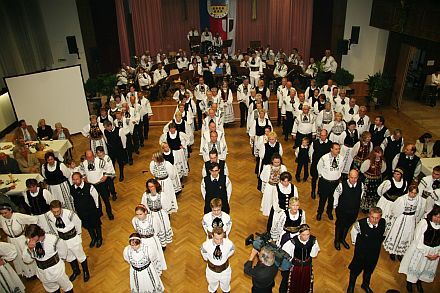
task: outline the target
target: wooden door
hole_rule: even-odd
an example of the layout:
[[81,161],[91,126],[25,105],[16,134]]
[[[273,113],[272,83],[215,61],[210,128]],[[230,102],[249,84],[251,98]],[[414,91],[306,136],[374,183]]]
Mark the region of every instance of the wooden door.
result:
[[396,70],[396,78],[393,87],[392,95],[391,100],[391,105],[397,110],[399,110],[402,102],[402,99],[405,87],[406,79],[410,60],[411,60],[416,52],[417,48],[404,43],[402,43],[399,54],[398,62]]

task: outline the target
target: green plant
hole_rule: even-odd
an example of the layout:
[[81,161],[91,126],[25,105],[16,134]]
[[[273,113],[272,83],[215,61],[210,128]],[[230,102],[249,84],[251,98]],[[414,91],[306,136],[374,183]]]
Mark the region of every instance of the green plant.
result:
[[354,75],[352,74],[347,70],[343,68],[337,68],[337,69],[333,77],[333,79],[339,87],[340,86],[346,86],[352,83],[354,78]]
[[367,79],[368,84],[369,88],[369,97],[368,97],[370,101],[374,101],[377,104],[381,104],[384,98],[385,98],[389,95],[392,88],[392,85],[390,79],[385,76],[380,72],[378,72],[371,76],[369,75]]
[[100,74],[100,75],[88,79],[84,86],[86,91],[91,95],[93,96],[97,96],[99,94],[106,95],[108,96],[112,94],[117,82],[117,79],[115,74]]

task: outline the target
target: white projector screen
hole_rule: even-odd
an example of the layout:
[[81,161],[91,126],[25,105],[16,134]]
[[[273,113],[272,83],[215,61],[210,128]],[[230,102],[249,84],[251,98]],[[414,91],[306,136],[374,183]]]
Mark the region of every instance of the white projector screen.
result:
[[47,124],[53,127],[56,122],[61,122],[72,134],[80,132],[89,120],[89,114],[84,89],[82,75],[80,65],[75,66],[11,77],[6,77],[5,80],[14,109],[18,120],[25,119],[28,125],[34,126],[35,130],[39,119],[44,118]]

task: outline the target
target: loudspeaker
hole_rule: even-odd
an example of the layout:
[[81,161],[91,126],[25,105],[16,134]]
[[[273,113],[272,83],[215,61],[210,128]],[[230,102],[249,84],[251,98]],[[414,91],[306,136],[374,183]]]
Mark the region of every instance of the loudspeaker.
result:
[[347,55],[348,53],[349,45],[349,41],[347,40],[338,40],[337,47],[337,54],[340,55]]
[[78,54],[78,50],[76,41],[76,37],[74,36],[66,36],[67,45],[68,45],[69,54]]
[[350,41],[350,44],[358,44],[359,39],[360,27],[361,26],[352,26]]

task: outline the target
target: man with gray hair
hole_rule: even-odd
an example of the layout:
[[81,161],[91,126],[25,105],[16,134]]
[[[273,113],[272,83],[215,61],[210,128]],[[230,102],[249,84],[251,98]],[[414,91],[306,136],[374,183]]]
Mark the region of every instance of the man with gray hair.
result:
[[[314,115],[310,113],[310,106],[305,102],[302,106],[300,114],[298,114],[296,119],[295,119],[292,131],[292,136],[295,140],[294,148],[299,147],[304,137],[308,137],[310,142],[315,138],[316,134],[316,130],[315,117]],[[300,97],[304,95],[303,93],[300,93]]]
[[[257,251],[254,247],[252,250],[250,256],[248,260],[244,265],[244,272],[248,275],[252,277],[252,293],[259,293],[272,292],[272,289],[275,284],[274,280],[278,271],[278,269],[275,264],[275,257],[274,252],[266,247],[262,247],[260,251]],[[253,261],[258,254],[259,262],[252,268]]]

